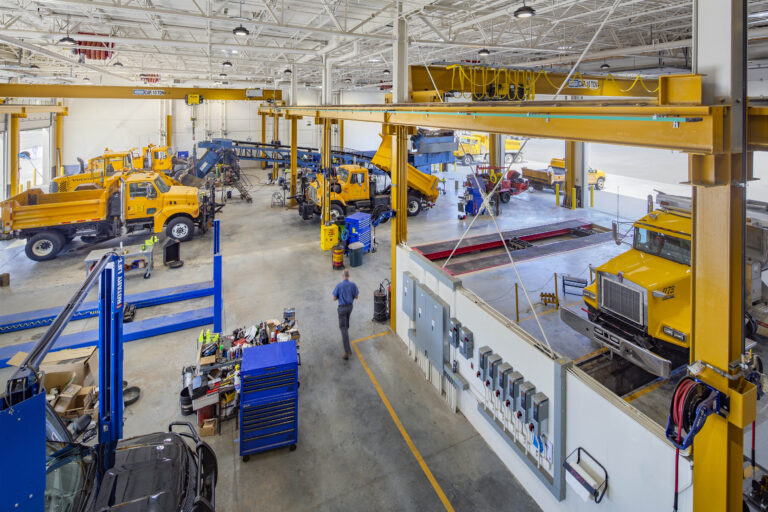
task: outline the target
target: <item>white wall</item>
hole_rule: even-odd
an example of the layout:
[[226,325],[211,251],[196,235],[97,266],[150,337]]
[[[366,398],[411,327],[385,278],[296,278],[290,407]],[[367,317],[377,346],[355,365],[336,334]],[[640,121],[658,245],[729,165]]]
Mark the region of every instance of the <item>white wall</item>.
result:
[[[566,455],[580,446],[590,452],[607,470],[609,477],[608,491],[602,503],[585,502],[567,485],[565,501],[559,502],[489,422],[477,409],[478,403],[484,402],[482,387],[466,360],[457,355],[459,372],[470,385],[470,390],[461,391],[458,399],[459,409],[544,511],[581,512],[597,510],[635,511],[666,510],[671,508],[673,494],[675,449],[664,439],[662,429],[630,405],[603,388],[577,369],[566,371],[566,400],[565,441]],[[454,290],[436,277],[437,268],[428,270],[410,258],[410,249],[400,246],[396,252],[397,333],[407,345],[410,321],[402,310],[402,272],[409,271],[450,306],[450,313],[474,332],[475,357],[479,346],[487,345],[542,391],[550,397],[549,424],[549,439],[557,440],[553,425],[554,411],[554,362],[546,353],[533,345],[535,340],[472,293],[460,286]],[[691,467],[682,457],[680,463],[680,511],[692,510]]]
[[[344,128],[344,147],[361,151],[377,150],[380,144],[381,140],[379,135],[381,132],[381,124],[364,122],[349,121],[345,121]],[[355,90],[341,91],[341,104],[346,105],[379,104],[383,104],[385,93],[381,91],[375,91],[365,90],[361,91]]]

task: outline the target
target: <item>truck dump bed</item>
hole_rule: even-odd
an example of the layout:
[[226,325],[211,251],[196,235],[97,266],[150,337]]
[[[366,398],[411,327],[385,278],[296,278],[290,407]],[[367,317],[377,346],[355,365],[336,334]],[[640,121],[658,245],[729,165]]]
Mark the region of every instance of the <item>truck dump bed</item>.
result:
[[[408,177],[407,181],[408,187],[420,192],[428,201],[434,202],[437,198],[439,194],[437,187],[439,180],[435,176],[423,173],[413,166],[408,163]],[[382,135],[382,143],[371,161],[374,165],[391,174],[392,165],[391,161],[392,157],[391,153],[392,141],[392,135]]]
[[72,192],[46,193],[39,189],[32,189],[16,195],[0,203],[0,233],[8,233],[13,231],[65,224],[97,221],[104,220],[107,215],[108,198],[112,190],[111,186],[110,189],[87,190]]
[[528,180],[535,181],[549,185],[556,183],[565,181],[565,174],[561,173],[553,172],[552,168],[538,169],[534,169],[526,167],[522,167],[522,176]]

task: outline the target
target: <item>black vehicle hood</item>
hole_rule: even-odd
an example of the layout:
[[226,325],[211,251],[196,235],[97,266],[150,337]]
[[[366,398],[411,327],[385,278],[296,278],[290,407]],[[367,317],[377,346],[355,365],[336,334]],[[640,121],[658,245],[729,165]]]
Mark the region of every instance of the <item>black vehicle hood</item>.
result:
[[183,438],[173,433],[164,433],[160,432],[136,437],[119,442],[116,450],[114,466],[106,473],[98,491],[92,511],[119,511],[123,512],[146,511],[177,511],[183,509],[191,481],[196,473],[196,468],[189,467],[195,463]]

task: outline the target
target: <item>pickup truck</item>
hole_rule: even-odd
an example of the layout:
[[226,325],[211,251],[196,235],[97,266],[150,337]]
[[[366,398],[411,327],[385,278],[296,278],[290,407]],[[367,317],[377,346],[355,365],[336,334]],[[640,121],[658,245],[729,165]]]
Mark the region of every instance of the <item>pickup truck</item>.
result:
[[[522,176],[529,181],[534,189],[539,191],[545,188],[554,188],[557,183],[564,185],[566,172],[564,159],[555,158],[551,160],[550,165],[544,169],[536,169],[525,167],[522,168]],[[593,185],[597,191],[604,189],[606,176],[603,171],[590,167],[588,170],[588,185]]]
[[169,186],[158,173],[134,172],[106,183],[106,187],[69,192],[45,193],[39,189],[31,189],[0,203],[0,239],[22,238],[27,240],[25,252],[30,259],[40,261],[54,259],[66,244],[78,236],[85,242],[93,243],[130,233],[145,230],[160,234],[164,229],[166,235],[180,241],[192,239],[196,227],[205,232],[213,220],[216,208],[213,191],[200,192],[195,187]]

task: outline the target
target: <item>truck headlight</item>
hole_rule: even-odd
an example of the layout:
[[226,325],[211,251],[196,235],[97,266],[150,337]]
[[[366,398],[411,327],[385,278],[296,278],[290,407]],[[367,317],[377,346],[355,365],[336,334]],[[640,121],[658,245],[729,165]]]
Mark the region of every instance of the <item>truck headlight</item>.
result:
[[685,333],[678,331],[672,328],[667,326],[663,326],[663,333],[678,340],[684,342],[686,341],[687,337]]
[[584,297],[589,299],[592,300],[596,300],[597,298],[595,293],[590,290],[584,289],[583,289],[582,293]]

